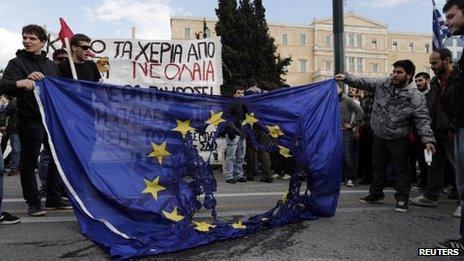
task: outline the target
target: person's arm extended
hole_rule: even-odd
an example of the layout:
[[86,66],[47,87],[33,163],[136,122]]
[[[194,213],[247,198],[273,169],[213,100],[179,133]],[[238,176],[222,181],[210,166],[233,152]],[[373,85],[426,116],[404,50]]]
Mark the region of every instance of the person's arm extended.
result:
[[334,78],[338,81],[342,81],[347,84],[351,87],[363,90],[366,90],[372,93],[375,93],[376,89],[387,81],[389,80],[389,78],[377,79],[366,78],[360,77],[356,77],[353,75],[349,73],[345,73],[343,74],[337,74]]

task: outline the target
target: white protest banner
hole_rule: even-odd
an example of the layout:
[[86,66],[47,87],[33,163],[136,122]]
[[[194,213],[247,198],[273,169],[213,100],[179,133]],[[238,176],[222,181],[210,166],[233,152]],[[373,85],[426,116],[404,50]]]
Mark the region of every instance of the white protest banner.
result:
[[[223,82],[222,73],[222,62],[221,55],[222,49],[220,38],[207,38],[196,40],[141,40],[119,39],[94,39],[91,43],[91,49],[96,54],[94,58],[103,76],[105,82],[115,84],[148,86],[158,89],[190,93],[211,94],[220,95],[220,86]],[[50,44],[51,49],[60,49],[61,42]]]

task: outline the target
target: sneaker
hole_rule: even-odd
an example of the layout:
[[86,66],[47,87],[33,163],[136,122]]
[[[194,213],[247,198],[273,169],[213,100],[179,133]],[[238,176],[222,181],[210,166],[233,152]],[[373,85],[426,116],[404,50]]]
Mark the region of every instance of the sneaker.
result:
[[56,204],[52,204],[46,203],[45,206],[46,210],[67,210],[72,209],[72,205],[68,202],[64,201],[60,201],[60,202]]
[[260,182],[272,183],[273,181],[273,179],[271,178],[262,178],[261,177]]
[[438,205],[438,201],[436,201],[430,200],[426,198],[422,195],[414,198],[410,198],[411,205],[423,207],[437,207]]
[[244,177],[240,177],[242,178],[237,179],[237,182],[247,182],[247,179]]
[[449,194],[454,188],[454,187],[450,185],[448,186],[444,188],[443,188],[442,192],[446,194]]
[[279,178],[280,176],[279,175],[275,173],[275,174],[272,175],[272,178],[275,179]]
[[414,185],[416,186],[412,186],[411,189],[413,191],[423,191],[424,189],[425,188],[419,185]]
[[17,217],[13,216],[7,212],[2,212],[0,216],[0,224],[5,225],[16,224],[21,222],[21,219]]
[[41,202],[40,201],[36,203],[34,203],[29,205],[28,211],[29,215],[35,217],[40,216],[44,216],[46,213],[45,209],[43,207]]
[[355,186],[353,180],[348,180],[346,184],[347,187],[354,187]]
[[404,213],[408,211],[408,202],[406,201],[397,201],[396,205],[395,206],[394,210],[398,212]]
[[228,183],[233,184],[237,182],[233,179],[226,179],[226,183]]
[[454,240],[450,239],[440,242],[437,242],[437,247],[441,248],[450,249],[459,249],[459,253],[461,256],[464,252],[464,246],[462,240],[458,239]]
[[291,175],[287,174],[284,174],[284,177],[283,175],[281,179],[283,180],[287,180],[291,179]]
[[457,218],[461,218],[461,206],[458,206],[455,211],[454,211],[452,215]]
[[383,201],[385,197],[384,195],[378,196],[376,196],[372,194],[368,194],[367,196],[359,198],[358,201],[362,203],[375,203]]

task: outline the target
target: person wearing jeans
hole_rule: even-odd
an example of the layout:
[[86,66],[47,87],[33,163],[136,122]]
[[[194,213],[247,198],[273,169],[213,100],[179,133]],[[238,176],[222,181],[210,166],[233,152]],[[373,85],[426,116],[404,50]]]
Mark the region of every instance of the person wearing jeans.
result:
[[236,181],[244,182],[246,179],[244,175],[243,165],[245,156],[244,143],[244,139],[238,135],[234,139],[230,139],[226,134],[225,141],[226,139],[226,159],[225,174],[226,182],[230,183],[234,183]]
[[[225,172],[226,182],[229,183],[242,182],[246,182],[246,178],[244,176],[244,172],[243,167],[245,155],[244,140],[243,136],[240,130],[242,121],[246,112],[246,108],[239,102],[237,102],[231,106],[230,111],[230,116],[231,122],[226,126],[225,131],[226,148],[225,155],[226,159]],[[234,98],[238,99],[244,96],[245,89],[241,86],[236,86],[234,93]]]

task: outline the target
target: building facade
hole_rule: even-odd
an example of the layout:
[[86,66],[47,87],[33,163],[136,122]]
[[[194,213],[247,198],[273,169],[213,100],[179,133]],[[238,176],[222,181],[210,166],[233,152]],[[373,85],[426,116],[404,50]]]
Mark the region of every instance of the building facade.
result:
[[[416,72],[424,71],[431,73],[428,58],[432,49],[432,34],[427,34],[404,32],[393,32],[388,30],[388,25],[379,23],[350,12],[344,15],[345,29],[345,70],[359,76],[376,78],[388,76],[392,70],[392,65],[396,60],[409,59],[416,65]],[[292,61],[287,70],[286,81],[289,85],[294,86],[319,81],[333,77],[334,73],[334,64],[332,18],[318,20],[314,19],[309,25],[291,25],[268,23],[269,33],[275,40],[279,54],[283,57],[291,57]],[[214,28],[217,20],[185,17],[171,17],[171,24],[172,39],[195,39],[195,34],[202,33],[206,21],[206,35],[211,36],[216,36]]]

